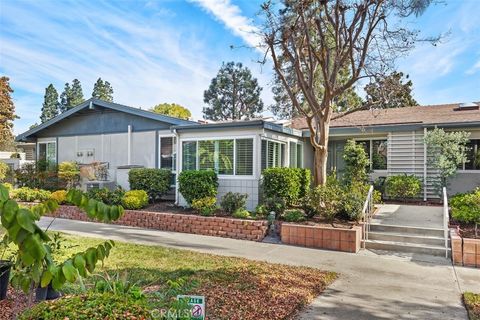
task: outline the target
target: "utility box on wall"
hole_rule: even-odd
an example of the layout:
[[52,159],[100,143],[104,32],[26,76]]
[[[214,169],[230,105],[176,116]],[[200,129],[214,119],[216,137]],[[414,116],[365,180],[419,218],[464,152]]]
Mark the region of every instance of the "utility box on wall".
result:
[[124,165],[122,166],[117,166],[116,175],[116,181],[119,186],[126,190],[130,190],[129,180],[129,176],[128,175],[130,170],[134,168],[142,168],[145,166],[137,165]]

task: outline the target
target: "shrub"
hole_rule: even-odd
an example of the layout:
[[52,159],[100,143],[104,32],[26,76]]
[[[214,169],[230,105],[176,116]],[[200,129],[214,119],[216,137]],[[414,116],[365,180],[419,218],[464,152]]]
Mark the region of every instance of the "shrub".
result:
[[263,204],[264,206],[266,211],[266,215],[273,211],[274,212],[278,215],[282,214],[286,208],[286,204],[284,199],[282,198],[275,197],[271,197],[263,200]]
[[10,183],[5,182],[3,183],[2,183],[5,188],[7,188],[7,189],[10,194],[13,189],[14,189],[12,184]]
[[265,204],[258,204],[255,209],[255,216],[260,217],[266,217],[269,213],[269,212]]
[[341,208],[340,213],[343,219],[358,221],[362,218],[362,213],[363,207],[366,197],[368,193],[369,185],[357,182],[344,187],[341,204]]
[[313,189],[309,193],[305,199],[304,203],[304,207],[306,212],[309,217],[316,215],[319,215],[323,217],[328,221],[333,221],[337,215],[341,210],[343,206],[343,189],[336,183],[328,183],[325,185],[320,185]]
[[16,182],[19,187],[24,187],[42,189],[46,190],[53,191],[66,187],[59,181],[58,174],[54,165],[47,166],[44,162],[39,161],[36,163],[29,163],[23,164],[20,168],[15,170],[15,176]]
[[369,165],[369,160],[368,155],[365,150],[363,146],[359,144],[352,140],[348,140],[344,148],[343,159],[345,163],[345,169],[343,175],[343,180],[347,186],[349,183],[361,183],[366,182],[368,177],[367,173],[367,169]]
[[224,211],[230,214],[231,214],[239,209],[245,208],[246,202],[248,195],[239,193],[228,192],[228,193],[223,196],[221,200],[220,205]]
[[193,200],[199,199],[207,197],[216,197],[217,193],[218,183],[218,179],[217,175],[214,171],[210,170],[203,170],[199,171],[191,170],[185,170],[180,173],[178,178],[179,186],[179,191],[187,202],[188,204],[192,205]]
[[388,177],[385,183],[385,189],[386,193],[389,197],[406,200],[408,198],[413,198],[417,196],[421,190],[422,184],[420,179],[413,175],[397,175]]
[[30,202],[38,201],[41,202],[45,201],[50,199],[51,196],[51,192],[46,190],[38,189],[33,189],[26,187],[22,187],[12,191],[12,197],[21,201]]
[[283,213],[282,218],[287,222],[300,222],[305,220],[305,214],[302,210],[296,209],[288,209]]
[[129,295],[115,295],[111,293],[87,293],[80,295],[69,295],[56,300],[42,302],[25,311],[19,318],[21,320],[28,320],[41,319],[45,320],[64,319],[111,319],[124,320],[131,319],[134,314],[135,319],[150,319],[150,314],[146,302],[133,298]]
[[232,215],[234,218],[245,219],[251,218],[250,212],[243,208],[240,208],[236,210]]
[[64,161],[66,162],[61,162],[58,167],[58,177],[63,180],[66,184],[67,189],[68,188],[73,188],[78,182],[80,178],[80,171],[77,163],[76,162],[72,162]]
[[192,208],[196,210],[198,212],[203,216],[209,216],[213,214],[217,208],[216,205],[216,198],[214,197],[204,197],[197,199],[193,200],[192,204]]
[[475,231],[478,235],[477,229],[480,222],[480,188],[477,188],[474,192],[470,193],[456,195],[450,199],[450,203],[452,215],[454,219],[460,222],[468,224],[475,224]]
[[147,193],[143,190],[131,190],[126,192],[123,196],[121,201],[122,205],[125,209],[130,209],[132,210],[144,208],[148,203],[149,198]]
[[122,199],[125,193],[125,191],[121,188],[119,187],[112,191],[107,188],[94,188],[90,189],[87,193],[87,195],[89,198],[97,200],[109,205],[119,205],[122,203]]
[[287,205],[292,205],[298,203],[301,198],[305,196],[310,186],[310,172],[308,169],[294,168],[268,168],[262,171],[263,177],[263,192],[265,197],[270,198],[283,198]]
[[146,191],[149,197],[150,201],[157,201],[170,190],[172,172],[170,170],[164,169],[140,168],[136,168],[129,171],[129,182],[131,190],[142,190]]
[[0,162],[0,182],[4,182],[7,177],[7,175],[9,171],[9,166],[5,163],[1,161]]
[[50,198],[50,199],[54,200],[59,204],[63,204],[66,202],[66,198],[67,192],[66,190],[58,190],[56,191],[51,193]]

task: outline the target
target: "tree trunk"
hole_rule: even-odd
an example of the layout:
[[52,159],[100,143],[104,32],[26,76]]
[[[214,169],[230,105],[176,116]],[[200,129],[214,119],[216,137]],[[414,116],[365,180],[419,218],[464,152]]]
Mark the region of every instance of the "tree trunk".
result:
[[321,185],[325,185],[327,180],[327,171],[328,149],[326,145],[325,148],[314,148],[314,185],[316,186]]

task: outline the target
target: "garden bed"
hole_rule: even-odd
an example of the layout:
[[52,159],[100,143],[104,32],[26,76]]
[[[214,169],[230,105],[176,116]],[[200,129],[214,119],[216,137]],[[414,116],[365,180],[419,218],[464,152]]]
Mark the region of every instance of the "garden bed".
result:
[[[175,213],[167,212],[155,212],[135,210],[125,210],[125,214],[118,220],[111,223],[121,225],[167,231],[197,234],[255,241],[262,241],[266,234],[268,227],[268,222],[265,220],[248,220],[223,217],[208,217],[190,214]],[[91,221],[84,212],[74,206],[62,205],[54,214],[49,216],[83,221]]]
[[450,233],[452,253],[452,260],[454,264],[460,265],[480,268],[480,239],[467,238],[462,236],[458,229],[450,229]]
[[[306,305],[323,292],[325,288],[336,279],[335,273],[322,271],[314,268],[299,267],[253,261],[240,258],[226,257],[156,246],[136,245],[117,241],[109,257],[95,273],[102,274],[108,273],[112,277],[118,274],[141,287],[152,308],[160,308],[162,301],[158,301],[159,297],[169,301],[178,294],[204,295],[206,299],[206,309],[207,319],[259,320],[280,319],[290,319]],[[71,248],[65,250],[59,258],[64,260],[76,252],[99,244],[104,240],[65,235],[66,245]],[[64,290],[66,294],[76,295],[84,293],[79,282],[68,285]],[[92,288],[94,283],[93,275],[83,280],[87,288]],[[85,305],[85,315],[98,306],[92,305]],[[48,302],[47,306],[54,303]]]
[[470,320],[480,320],[480,294],[478,294],[470,292],[465,292],[463,295],[463,300],[467,309],[469,317]]
[[338,251],[357,253],[360,249],[362,234],[362,227],[358,225],[343,223],[345,227],[338,228],[325,224],[315,224],[311,223],[305,224],[296,224],[283,222],[279,224],[282,243],[295,245],[313,248],[326,249]]

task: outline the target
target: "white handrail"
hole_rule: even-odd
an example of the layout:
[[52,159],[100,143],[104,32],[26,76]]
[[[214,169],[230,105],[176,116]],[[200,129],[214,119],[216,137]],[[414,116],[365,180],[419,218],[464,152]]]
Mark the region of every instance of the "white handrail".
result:
[[373,193],[374,189],[373,185],[371,185],[368,192],[362,211],[363,229],[363,248],[365,249],[366,245],[366,241],[368,241],[368,234],[370,230],[370,221],[373,205]]
[[449,218],[448,201],[446,187],[443,187],[443,191],[442,189],[443,195],[443,222],[444,232],[445,250],[445,257],[448,258],[448,226]]

